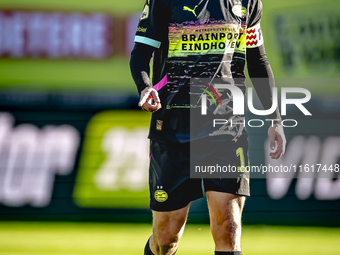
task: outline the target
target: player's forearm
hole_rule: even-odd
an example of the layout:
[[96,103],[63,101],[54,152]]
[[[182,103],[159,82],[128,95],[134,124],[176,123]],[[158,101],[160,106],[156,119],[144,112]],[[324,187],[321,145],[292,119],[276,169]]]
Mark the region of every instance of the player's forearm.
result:
[[144,44],[136,43],[132,52],[131,51],[130,66],[130,70],[133,78],[138,90],[139,94],[141,94],[141,91],[145,89],[147,87],[152,87],[149,76],[150,71],[150,67],[149,65],[154,49],[154,48]]
[[[273,89],[275,86],[275,82],[273,73],[266,55],[265,50],[263,45],[259,47],[247,49],[247,62],[248,72],[258,96],[265,110],[270,109],[272,105],[273,101]],[[278,107],[273,113],[268,116],[269,119],[277,119],[281,120],[281,118]]]

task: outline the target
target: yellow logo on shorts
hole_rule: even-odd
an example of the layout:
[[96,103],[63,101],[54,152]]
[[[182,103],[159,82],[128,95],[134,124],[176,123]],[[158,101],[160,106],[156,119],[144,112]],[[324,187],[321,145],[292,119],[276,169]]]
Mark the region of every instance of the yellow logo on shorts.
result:
[[168,198],[168,194],[163,190],[156,190],[154,194],[154,196],[156,200],[156,201],[161,202],[165,202]]
[[156,130],[161,131],[162,129],[163,121],[161,120],[157,120],[156,126]]

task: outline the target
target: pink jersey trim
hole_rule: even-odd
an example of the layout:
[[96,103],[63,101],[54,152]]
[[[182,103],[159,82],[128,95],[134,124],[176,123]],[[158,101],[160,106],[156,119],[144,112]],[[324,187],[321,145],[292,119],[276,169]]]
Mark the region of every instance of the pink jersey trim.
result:
[[161,81],[152,87],[154,88],[154,89],[158,91],[162,88],[167,84],[167,75],[165,75]]

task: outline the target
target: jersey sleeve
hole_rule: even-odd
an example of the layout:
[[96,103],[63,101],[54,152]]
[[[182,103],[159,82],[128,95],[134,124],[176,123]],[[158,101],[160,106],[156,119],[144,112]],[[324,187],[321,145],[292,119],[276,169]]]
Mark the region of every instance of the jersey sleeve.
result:
[[146,0],[146,2],[140,18],[139,24],[137,30],[134,41],[137,43],[142,43],[151,46],[155,48],[159,48],[166,38],[167,40],[168,26],[168,9],[165,0]]
[[250,12],[250,16],[248,22],[247,28],[246,43],[246,47],[249,48],[254,48],[259,47],[264,44],[263,36],[262,31],[260,25],[260,23],[262,15],[262,4],[261,0],[255,0],[253,4]]

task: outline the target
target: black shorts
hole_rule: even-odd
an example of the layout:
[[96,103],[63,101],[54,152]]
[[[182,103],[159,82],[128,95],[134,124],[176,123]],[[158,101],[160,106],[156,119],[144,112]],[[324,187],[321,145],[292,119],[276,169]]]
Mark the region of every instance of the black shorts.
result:
[[[195,178],[190,178],[190,160],[193,160],[190,156],[190,144],[170,145],[163,144],[153,140],[150,140],[150,159],[149,178],[150,200],[150,208],[155,211],[171,211],[180,209],[186,206],[192,201],[203,197],[202,181],[205,191],[215,191],[228,193],[237,195],[246,196],[250,196],[249,183],[249,173],[241,173],[239,178],[205,178],[201,179]],[[241,147],[245,155],[243,155],[243,165],[247,166],[249,164],[248,159],[248,143],[247,138],[239,140],[237,143],[231,141],[229,142],[214,142],[212,147],[207,143],[206,150],[198,157],[202,158],[209,157],[215,157],[220,165],[232,165],[237,167],[241,165],[239,152]]]

